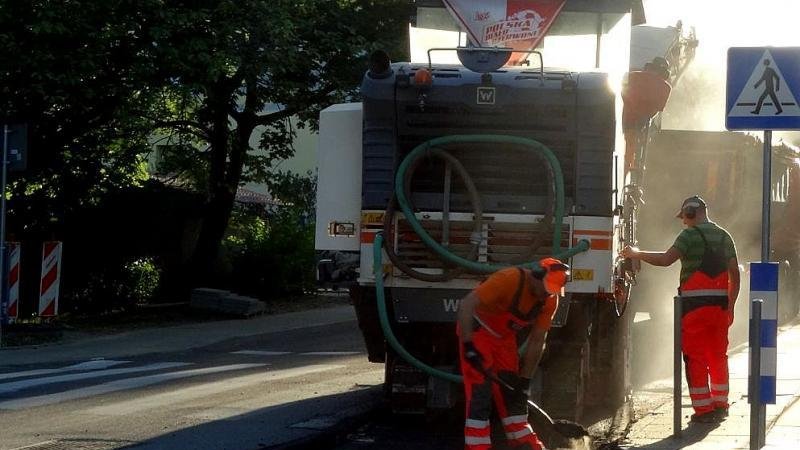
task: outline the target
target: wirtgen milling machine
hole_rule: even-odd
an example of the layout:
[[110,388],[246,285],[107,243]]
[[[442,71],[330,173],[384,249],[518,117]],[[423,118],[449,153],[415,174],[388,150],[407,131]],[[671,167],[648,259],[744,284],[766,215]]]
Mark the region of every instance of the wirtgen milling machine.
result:
[[[459,396],[455,317],[458,301],[498,266],[535,262],[553,254],[569,260],[573,274],[555,316],[544,359],[533,385],[534,397],[555,417],[578,418],[587,404],[621,405],[629,391],[630,314],[624,315],[633,273],[617,255],[622,245],[635,242],[636,185],[635,167],[670,89],[692,54],[697,41],[684,37],[681,28],[632,27],[631,1],[567,1],[527,65],[503,66],[510,52],[481,49],[437,49],[421,53],[429,59],[420,63],[389,63],[387,56],[376,53],[361,86],[362,103],[334,105],[321,113],[316,245],[321,254],[320,281],[350,284],[350,290],[371,361],[386,363],[386,390],[396,411],[418,411],[452,406]],[[414,31],[451,22],[439,1],[419,7]],[[621,84],[627,71],[648,72],[625,91],[626,101],[636,103],[623,131]],[[561,44],[573,45],[583,71],[570,69]],[[461,64],[435,63],[436,54],[459,56]],[[374,254],[374,244],[379,233],[384,244]]]

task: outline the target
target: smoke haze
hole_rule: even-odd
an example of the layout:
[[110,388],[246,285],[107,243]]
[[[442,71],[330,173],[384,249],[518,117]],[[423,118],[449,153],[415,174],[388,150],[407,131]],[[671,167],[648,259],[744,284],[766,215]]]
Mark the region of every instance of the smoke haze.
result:
[[[757,2],[737,0],[644,0],[648,25],[673,26],[681,19],[684,29],[694,26],[699,42],[695,59],[674,88],[662,118],[662,129],[720,131],[725,130],[725,91],[728,48],[734,46],[800,46],[800,34],[796,30],[800,9],[800,2],[793,0],[765,0]],[[634,325],[634,383],[639,384],[672,376],[672,349],[673,297],[676,293],[680,263],[667,268],[652,267],[644,264],[633,292],[634,309],[648,312],[652,319]],[[645,206],[640,217],[640,246],[646,250],[662,251],[668,249],[682,228],[680,221],[674,218],[681,199],[694,194],[707,195],[707,180],[680,168],[708,162],[698,160],[709,157],[698,154],[694,160],[671,161],[664,166],[654,167],[648,162],[647,175],[659,173],[645,182]],[[735,193],[749,198],[741,198],[741,204],[755,207],[744,207],[737,213],[724,215],[724,221],[715,212],[715,202],[709,202],[710,217],[730,231],[736,241],[741,263],[757,259],[760,254],[760,227],[753,228],[753,218],[760,226],[760,188]],[[747,275],[743,273],[735,323],[731,333],[731,346],[747,339]],[[773,145],[782,141],[800,146],[800,132],[775,132]],[[754,176],[758,177],[761,169],[759,164]],[[720,173],[719,178],[732,176],[727,173]],[[674,158],[687,158],[684,153]],[[762,133],[752,133],[760,139]]]

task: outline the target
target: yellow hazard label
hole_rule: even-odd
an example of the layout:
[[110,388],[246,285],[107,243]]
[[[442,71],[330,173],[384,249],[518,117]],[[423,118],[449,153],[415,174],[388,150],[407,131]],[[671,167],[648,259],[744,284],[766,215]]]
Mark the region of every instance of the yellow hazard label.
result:
[[384,212],[362,212],[361,217],[361,225],[370,224],[383,224]]
[[594,270],[588,269],[572,269],[571,272],[573,281],[593,281]]

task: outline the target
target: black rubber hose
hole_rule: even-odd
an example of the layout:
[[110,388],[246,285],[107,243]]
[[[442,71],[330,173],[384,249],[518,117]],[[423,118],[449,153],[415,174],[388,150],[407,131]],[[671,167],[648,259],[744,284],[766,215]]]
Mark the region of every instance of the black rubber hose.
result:
[[[472,233],[481,233],[483,224],[482,213],[482,205],[480,196],[474,183],[462,163],[447,151],[433,147],[429,154],[443,159],[453,167],[466,186],[472,206],[475,219]],[[428,282],[441,282],[450,280],[463,273],[464,269],[457,267],[453,268],[446,265],[441,274],[424,273],[414,269],[400,259],[394,250],[393,243],[386,239],[384,243],[384,249],[392,263],[404,273],[413,278]],[[388,236],[393,236],[394,223],[393,219],[395,210],[396,194],[393,195],[387,206],[384,216],[384,233]],[[418,165],[416,161],[409,168],[404,177],[406,190],[410,190],[410,182]],[[480,243],[479,241],[472,247],[467,259],[472,260],[476,259]],[[410,192],[406,192],[406,196],[410,199]]]

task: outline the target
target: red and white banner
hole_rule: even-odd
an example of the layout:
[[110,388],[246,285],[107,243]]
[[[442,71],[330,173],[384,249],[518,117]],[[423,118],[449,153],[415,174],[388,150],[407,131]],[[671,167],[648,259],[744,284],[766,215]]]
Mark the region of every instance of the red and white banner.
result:
[[[472,45],[484,47],[508,47],[521,51],[533,50],[545,35],[565,4],[566,0],[443,0],[444,4],[453,17],[465,28]],[[513,53],[509,64],[514,65],[525,59],[525,53]]]
[[8,275],[9,297],[7,308],[7,316],[10,323],[15,323],[19,313],[18,309],[19,295],[20,258],[21,246],[19,242],[6,242],[9,249],[9,271]]
[[43,243],[42,269],[41,276],[39,306],[38,311],[40,317],[52,317],[57,315],[58,309],[59,287],[60,281],[62,242],[56,241],[49,241]]

